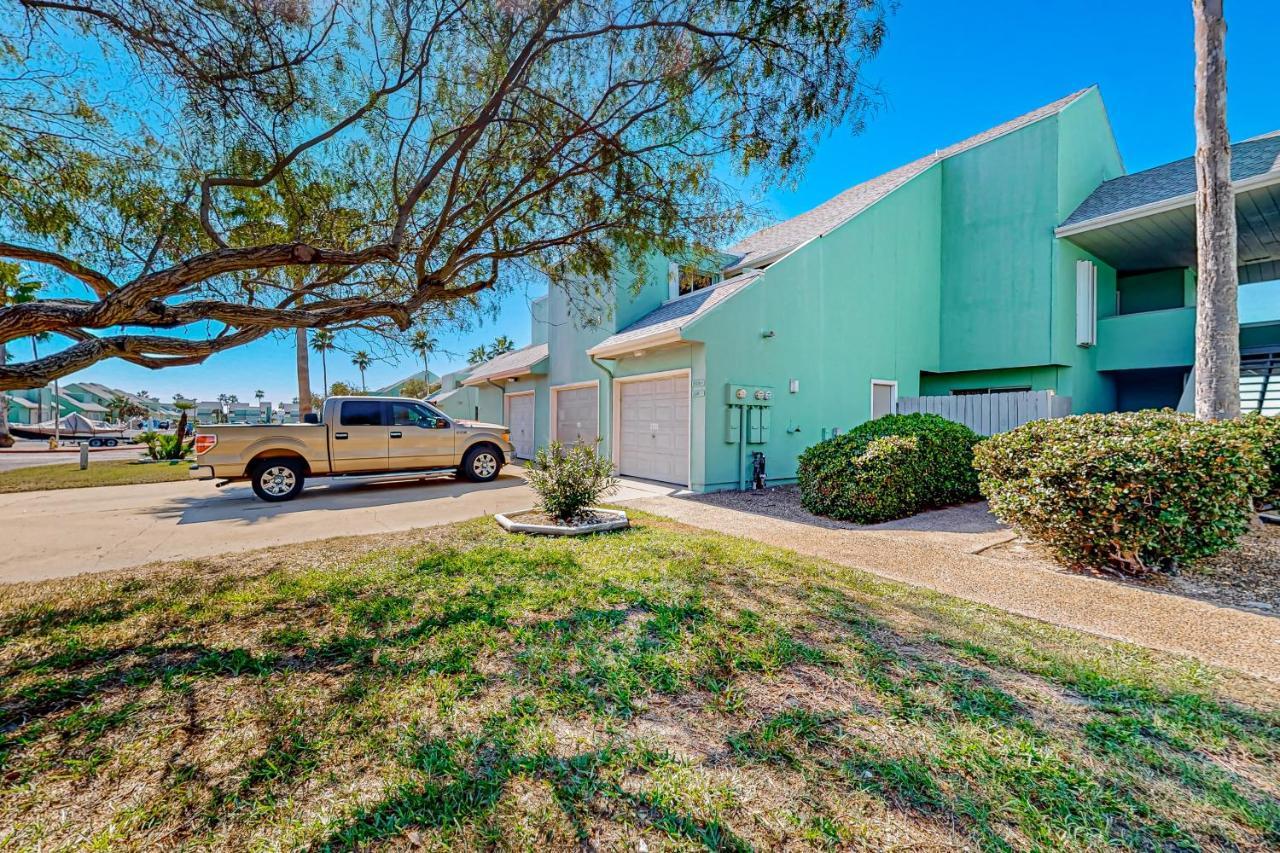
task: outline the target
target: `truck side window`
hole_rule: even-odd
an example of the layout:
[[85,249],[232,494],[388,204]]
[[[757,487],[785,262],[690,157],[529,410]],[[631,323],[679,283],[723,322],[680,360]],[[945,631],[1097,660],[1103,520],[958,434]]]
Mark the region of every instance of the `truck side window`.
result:
[[428,429],[441,428],[447,426],[447,422],[438,417],[424,406],[394,402],[391,404],[392,414],[392,425],[397,426],[410,426]]
[[340,422],[342,426],[385,426],[383,413],[385,408],[381,401],[344,401],[341,407]]

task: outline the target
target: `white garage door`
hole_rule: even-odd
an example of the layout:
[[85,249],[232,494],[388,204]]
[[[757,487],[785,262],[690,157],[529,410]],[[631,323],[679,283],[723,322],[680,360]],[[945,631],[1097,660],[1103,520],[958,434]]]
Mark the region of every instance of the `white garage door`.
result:
[[508,411],[508,426],[516,456],[527,459],[533,457],[535,448],[534,429],[534,394],[507,397]]
[[595,442],[599,434],[598,426],[599,418],[598,391],[597,386],[556,390],[556,437],[563,445],[570,445],[578,441],[590,445]]
[[688,484],[690,395],[688,375],[681,375],[649,380],[620,383],[620,429],[619,472],[625,475],[684,485]]

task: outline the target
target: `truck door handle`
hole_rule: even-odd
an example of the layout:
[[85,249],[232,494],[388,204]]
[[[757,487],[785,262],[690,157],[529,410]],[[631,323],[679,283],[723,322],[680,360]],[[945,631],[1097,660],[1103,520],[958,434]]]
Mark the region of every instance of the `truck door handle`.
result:
[[398,439],[402,437],[402,431],[391,431],[390,434],[390,438],[394,439]]
[[344,432],[338,432],[334,434],[335,440],[346,440],[348,437],[348,433]]

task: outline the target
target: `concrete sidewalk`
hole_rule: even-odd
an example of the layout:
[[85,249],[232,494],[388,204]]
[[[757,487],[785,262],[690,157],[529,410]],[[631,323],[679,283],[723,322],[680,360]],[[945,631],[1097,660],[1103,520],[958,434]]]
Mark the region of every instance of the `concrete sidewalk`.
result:
[[[259,501],[246,483],[217,489],[209,480],[0,494],[0,583],[37,580],[135,566],[152,561],[191,558],[345,535],[363,535],[438,526],[481,516],[532,508],[536,499],[517,466],[508,466],[494,483],[476,484],[438,475],[422,480],[352,481],[315,479],[297,499],[280,504]],[[613,501],[668,494],[672,488],[625,480]]]
[[625,501],[627,505],[700,528],[754,540],[910,584],[917,585],[1050,623],[1163,651],[1189,655],[1203,661],[1280,682],[1280,619],[1094,578],[1045,570],[967,552],[973,543],[961,535],[948,547],[945,533],[919,539],[890,530],[850,530],[832,529],[670,496],[654,496]]

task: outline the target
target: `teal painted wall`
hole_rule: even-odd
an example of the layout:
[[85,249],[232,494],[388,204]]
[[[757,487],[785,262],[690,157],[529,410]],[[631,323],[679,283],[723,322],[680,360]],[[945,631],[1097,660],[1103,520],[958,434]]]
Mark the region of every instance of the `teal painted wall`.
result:
[[[1117,281],[1117,313],[1127,314],[1194,306],[1194,278],[1189,282],[1188,270],[1184,267],[1137,274],[1121,274]],[[1186,300],[1190,288],[1191,302]]]
[[[704,341],[702,378],[705,382],[703,405],[705,445],[702,479],[694,488],[716,489],[736,487],[738,480],[738,446],[725,442],[725,384],[746,383],[772,386],[774,394],[770,442],[747,448],[766,452],[771,482],[794,479],[798,453],[836,428],[844,430],[869,418],[871,379],[897,380],[900,395],[917,394],[921,371],[938,367],[942,169],[934,166],[841,227],[772,265],[761,277],[686,329],[685,337]],[[791,379],[799,380],[799,393],[788,392]]]
[[1050,363],[1051,359],[1053,252],[1052,228],[1056,225],[1056,119],[1048,118],[942,162],[942,232],[941,363],[948,371],[989,369]]
[[1097,370],[1123,370],[1181,366],[1190,366],[1194,360],[1195,308],[1180,308],[1169,310],[1114,316],[1100,320],[1098,329]]

